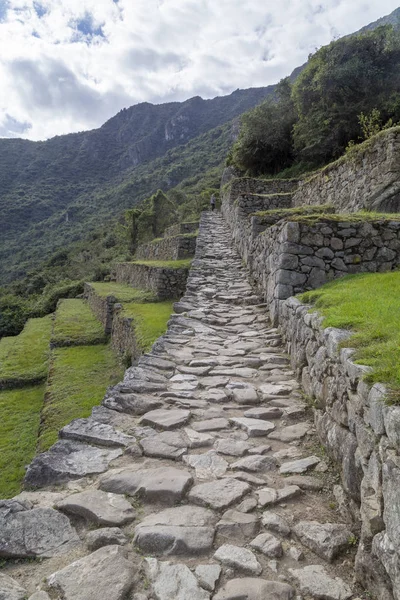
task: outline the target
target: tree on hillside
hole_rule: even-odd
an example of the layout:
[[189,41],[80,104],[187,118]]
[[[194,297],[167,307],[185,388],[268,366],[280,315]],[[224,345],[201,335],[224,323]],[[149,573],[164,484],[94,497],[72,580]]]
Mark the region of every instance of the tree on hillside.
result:
[[363,35],[352,36],[333,42],[310,57],[308,64],[294,84],[292,96],[298,115],[298,120],[294,127],[294,145],[299,159],[312,161],[317,165],[341,156],[350,140],[359,140],[361,132],[359,115],[370,113],[375,108],[381,112],[384,123],[392,116],[396,121],[400,115],[400,36],[389,26],[385,26]]
[[234,165],[252,175],[259,175],[265,173],[274,174],[293,163],[292,129],[296,119],[295,109],[291,96],[291,84],[288,77],[279,83],[277,87],[275,100],[268,100],[242,117],[239,137],[233,148],[231,160]]

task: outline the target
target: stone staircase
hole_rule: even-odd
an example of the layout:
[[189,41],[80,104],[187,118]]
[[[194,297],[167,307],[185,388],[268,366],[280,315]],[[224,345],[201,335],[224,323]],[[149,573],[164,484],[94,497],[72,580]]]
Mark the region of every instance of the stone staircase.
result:
[[319,447],[309,410],[282,347],[279,332],[271,326],[264,306],[247,281],[247,272],[231,244],[229,228],[218,213],[205,213],[202,217],[196,251],[184,297],[177,303],[166,334],[125,373],[124,380],[108,391],[102,405],[93,409],[91,418],[74,421],[60,432],[60,440],[47,452],[36,457],[26,472],[27,490],[11,500],[0,502],[0,555],[7,559],[0,575],[0,598],[15,600],[166,600],[281,600],[308,599],[345,600],[360,593],[353,581],[353,563],[357,534],[338,511],[340,500],[331,493],[338,478]]

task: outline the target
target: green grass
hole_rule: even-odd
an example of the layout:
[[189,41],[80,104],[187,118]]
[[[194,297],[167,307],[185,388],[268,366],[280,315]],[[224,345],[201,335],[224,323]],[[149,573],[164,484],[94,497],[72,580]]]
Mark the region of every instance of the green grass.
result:
[[92,346],[78,346],[67,348],[59,348],[54,350],[46,392],[45,403],[42,412],[42,421],[38,446],[40,452],[49,448],[57,439],[58,431],[73,419],[86,417],[90,415],[93,406],[100,404],[107,387],[122,379],[123,372],[109,345],[96,345]]
[[52,316],[50,315],[43,318],[31,319],[27,322],[24,329],[18,336],[0,339],[0,386],[14,387],[26,384],[38,382],[46,378],[48,366],[49,346],[52,324]]
[[326,204],[327,205],[313,206],[302,206],[293,208],[277,209],[272,209],[264,211],[259,211],[254,213],[250,216],[265,217],[271,216],[275,217],[291,219],[294,217],[305,215],[319,215],[329,213],[329,217],[334,211],[334,207],[330,205]]
[[52,343],[57,346],[81,345],[100,344],[106,342],[106,336],[102,324],[93,313],[89,305],[85,300],[77,299],[62,299],[58,304],[55,317],[52,338]]
[[108,296],[114,296],[118,302],[150,302],[155,300],[155,295],[150,291],[133,287],[129,285],[111,282],[94,282],[89,284],[101,298],[105,298]]
[[138,345],[143,352],[148,351],[156,339],[162,335],[166,330],[168,321],[173,311],[173,301],[165,301],[156,303],[140,304],[133,303],[125,305],[124,310],[124,316],[133,318],[136,337]]
[[144,266],[164,268],[179,269],[184,268],[189,269],[191,265],[192,259],[181,259],[183,260],[160,261],[144,260],[140,260],[132,261],[132,264],[144,265]]
[[32,460],[36,450],[37,437],[40,423],[40,412],[43,404],[44,392],[44,385],[15,390],[8,390],[0,392],[0,412],[1,416],[0,425],[0,498],[9,498],[19,493],[21,489],[21,484],[25,471],[24,467]]
[[387,385],[391,391],[389,400],[400,404],[400,272],[390,272],[387,273],[350,275],[329,283],[315,291],[306,292],[298,297],[303,302],[313,304],[324,317],[323,325],[347,329],[354,332],[350,340],[346,341],[346,346],[357,348],[355,358],[358,363],[372,367],[372,373],[366,377],[370,383],[381,382]]
[[381,213],[369,211],[363,211],[352,213],[334,213],[332,214],[324,212],[319,213],[315,211],[310,213],[306,213],[295,215],[290,220],[312,225],[315,223],[323,221],[332,222],[354,223],[373,222],[378,222],[387,223],[391,221],[400,221],[400,213]]

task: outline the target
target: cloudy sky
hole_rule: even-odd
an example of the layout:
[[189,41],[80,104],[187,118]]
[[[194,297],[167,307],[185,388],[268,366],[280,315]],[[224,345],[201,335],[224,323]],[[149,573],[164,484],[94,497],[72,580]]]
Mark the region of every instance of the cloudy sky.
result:
[[99,126],[122,108],[144,101],[156,103],[186,99],[197,94],[205,98],[228,94],[238,88],[261,86],[275,83],[305,61],[311,52],[335,38],[354,31],[397,8],[399,0],[118,0],[0,0],[0,137],[23,137],[35,140]]

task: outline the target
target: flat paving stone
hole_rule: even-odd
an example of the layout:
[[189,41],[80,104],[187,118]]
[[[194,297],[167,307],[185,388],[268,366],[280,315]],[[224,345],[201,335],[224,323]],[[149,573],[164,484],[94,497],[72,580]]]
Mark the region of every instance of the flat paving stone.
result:
[[125,557],[125,552],[120,546],[115,545],[102,548],[89,555],[74,562],[63,569],[49,576],[47,580],[49,587],[60,594],[64,600],[87,600],[91,598],[103,598],[109,600],[123,600],[131,589],[133,584],[135,572],[133,563]]
[[56,504],[56,508],[68,514],[75,515],[97,524],[115,526],[127,524],[135,519],[136,514],[131,504],[124,498],[120,495],[96,490],[90,490],[80,493],[74,494],[61,501]]
[[272,471],[276,469],[277,465],[277,461],[273,457],[261,455],[252,455],[243,458],[231,464],[230,467],[235,470],[240,470],[252,472],[263,472]]
[[167,562],[161,562],[153,558],[146,558],[148,578],[152,584],[152,590],[153,594],[157,600],[210,600],[210,593],[201,587],[196,577],[186,565]]
[[251,405],[258,404],[260,401],[256,389],[253,387],[247,387],[243,389],[237,389],[233,390],[232,395],[234,401],[238,404],[246,404]]
[[257,407],[248,410],[244,412],[244,417],[255,419],[270,420],[279,419],[283,414],[283,410],[277,407]]
[[233,423],[246,431],[249,437],[255,437],[264,436],[272,432],[275,428],[275,424],[271,422],[258,419],[252,419],[244,417],[235,417],[230,419],[231,423]]
[[246,452],[250,450],[251,446],[248,442],[238,440],[230,439],[218,439],[214,444],[214,448],[218,453],[231,456],[243,456]]
[[261,393],[264,397],[283,396],[288,396],[293,391],[293,387],[289,385],[285,384],[279,384],[268,383],[261,385],[259,389]]
[[105,491],[132,496],[138,495],[146,501],[151,503],[155,502],[165,504],[174,504],[182,500],[192,484],[193,479],[190,473],[184,470],[180,470],[170,467],[159,467],[161,468],[135,470],[134,468],[126,468],[110,471],[101,478],[99,488]]
[[295,589],[288,584],[277,581],[272,581],[256,578],[242,578],[238,579],[232,579],[223,586],[213,598],[213,600],[293,600],[295,596]]
[[327,600],[346,600],[353,595],[349,586],[339,577],[331,578],[322,565],[309,565],[300,569],[288,569],[288,572],[295,581],[299,589],[302,594],[309,595],[316,599]]
[[175,460],[179,460],[187,451],[187,442],[182,433],[173,431],[166,431],[157,435],[144,438],[138,443],[142,449],[145,456]]
[[316,521],[301,521],[294,526],[293,531],[302,544],[314,552],[319,556],[330,562],[342,552],[349,548],[349,541],[352,536],[352,532],[348,529],[347,525],[334,523],[326,523],[322,524]]
[[323,480],[316,478],[318,477],[294,475],[286,478],[285,482],[290,485],[295,485],[299,487],[304,490],[313,491],[318,491],[324,488],[324,484]]
[[195,506],[180,506],[180,507],[168,509],[160,513],[149,515],[135,528],[134,544],[144,552],[159,555],[187,555],[194,556],[209,552],[212,547],[214,536],[214,528],[216,517],[213,512],[207,509]]
[[182,431],[184,431],[185,438],[187,442],[187,446],[192,449],[212,446],[215,440],[214,436],[206,433],[202,433],[190,428],[186,428]]
[[219,535],[232,540],[237,539],[239,542],[245,538],[249,538],[255,535],[259,529],[259,517],[256,515],[248,514],[232,509],[228,509],[223,515],[221,519],[217,524],[217,531]]
[[239,502],[246,494],[250,492],[251,488],[247,483],[231,478],[228,478],[194,486],[190,492],[188,498],[190,502],[216,510],[226,509],[236,502]]
[[167,430],[176,428],[186,424],[192,414],[189,410],[179,409],[173,409],[169,410],[165,409],[159,409],[157,410],[151,411],[142,416],[139,422],[142,424]]
[[310,457],[288,462],[282,464],[279,470],[280,474],[299,474],[304,473],[308,470],[316,466],[320,461],[319,457],[314,456],[310,456]]
[[256,491],[255,493],[258,497],[258,502],[259,506],[264,507],[280,503],[281,502],[289,500],[301,494],[301,489],[297,486],[293,485],[291,486],[287,486],[281,489],[277,489],[266,487]]
[[192,429],[199,432],[216,431],[229,428],[229,421],[224,418],[215,418],[213,419],[208,419],[204,421],[198,421],[191,424]]
[[220,577],[221,573],[221,567],[217,564],[205,564],[203,565],[198,565],[195,570],[195,574],[201,586],[208,591],[213,592]]
[[272,531],[281,535],[285,537],[289,536],[291,532],[291,528],[285,519],[279,515],[271,511],[265,511],[262,516],[262,524],[267,530]]
[[129,539],[119,527],[103,527],[99,529],[87,532],[86,539],[86,543],[88,547],[91,551],[95,551],[102,547],[113,545],[124,545],[128,543]]
[[206,453],[198,455],[192,454],[183,457],[183,462],[189,466],[195,469],[196,479],[208,479],[217,478],[223,476],[227,470],[229,465],[215,450],[211,450]]
[[142,415],[150,411],[155,410],[163,406],[162,400],[153,397],[140,394],[129,394],[113,393],[103,400],[103,405],[109,409],[122,413],[126,413],[131,415],[138,416]]
[[310,423],[306,422],[302,422],[297,424],[288,426],[278,431],[274,431],[267,436],[271,439],[278,440],[284,442],[290,442],[302,439],[308,432],[311,427]]
[[224,544],[218,548],[213,557],[224,565],[236,569],[241,572],[248,574],[260,575],[262,571],[262,567],[253,552],[245,548],[228,544]]
[[27,591],[16,581],[10,577],[4,574],[0,574],[0,600],[25,600],[27,597]]
[[250,547],[261,552],[261,553],[270,558],[279,558],[283,556],[283,550],[281,542],[274,536],[269,533],[262,533],[250,542]]

